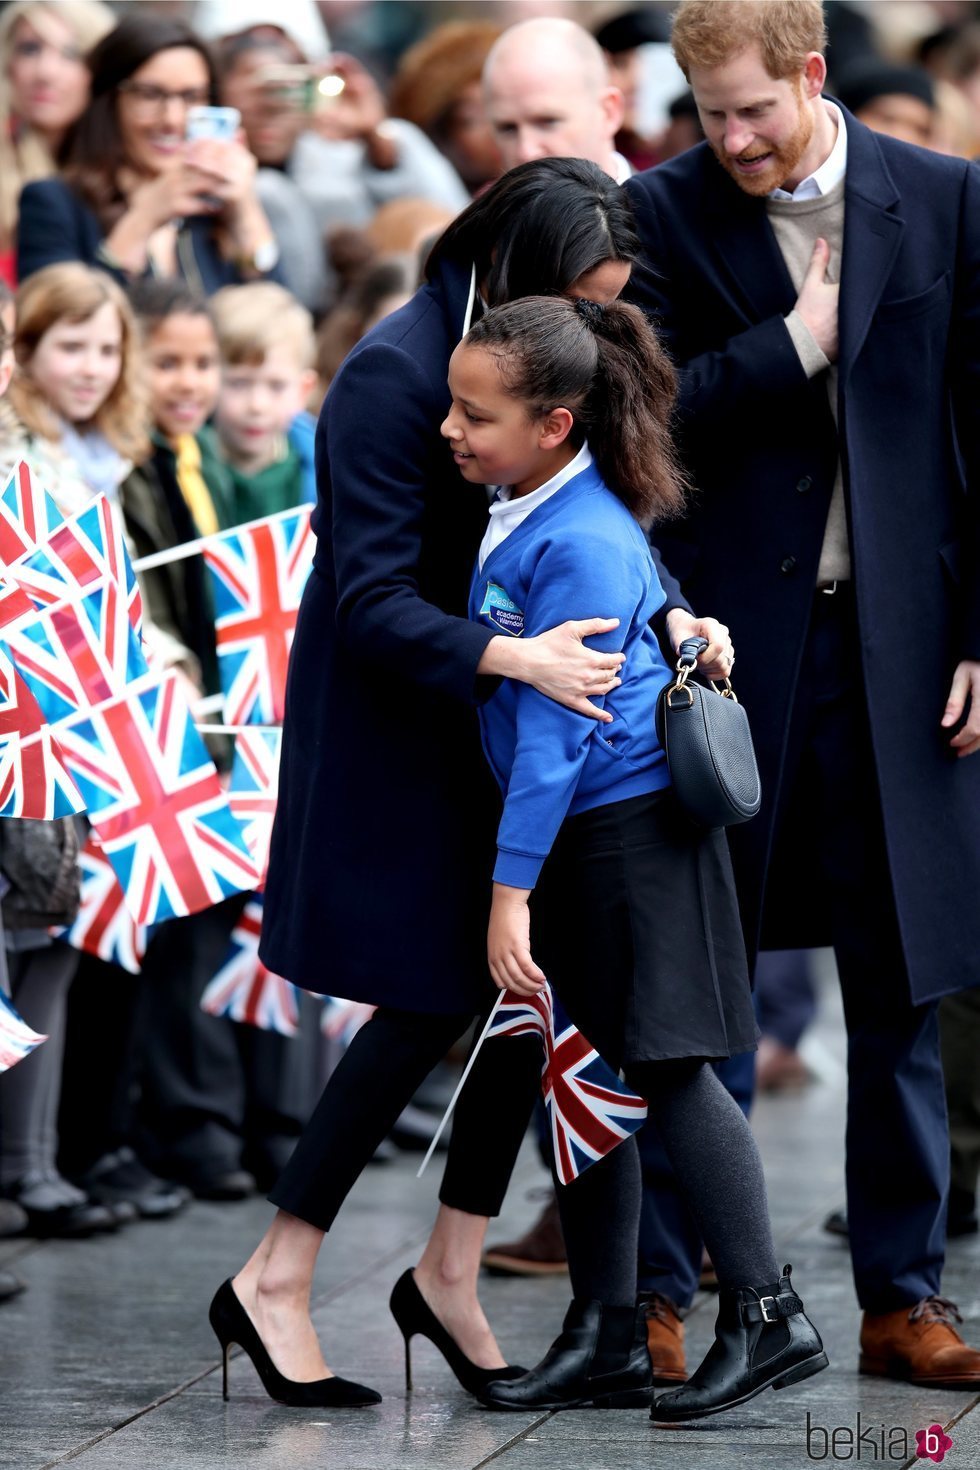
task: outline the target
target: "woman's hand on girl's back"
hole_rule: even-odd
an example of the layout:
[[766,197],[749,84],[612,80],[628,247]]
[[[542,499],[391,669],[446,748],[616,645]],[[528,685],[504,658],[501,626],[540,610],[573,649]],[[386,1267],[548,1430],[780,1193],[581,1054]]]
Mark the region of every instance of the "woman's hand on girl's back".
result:
[[543,988],[547,978],[531,957],[529,932],[530,922],[528,900],[530,891],[493,883],[493,899],[488,934],[488,963],[496,988],[510,990],[520,995],[533,996]]
[[620,651],[598,651],[584,647],[584,639],[615,630],[620,620],[598,618],[566,622],[526,640],[502,636],[495,637],[488,645],[478,667],[479,673],[514,678],[532,685],[548,697],[579,713],[609,723],[613,717],[590,702],[590,697],[605,696],[622,682],[618,674],[626,656]]

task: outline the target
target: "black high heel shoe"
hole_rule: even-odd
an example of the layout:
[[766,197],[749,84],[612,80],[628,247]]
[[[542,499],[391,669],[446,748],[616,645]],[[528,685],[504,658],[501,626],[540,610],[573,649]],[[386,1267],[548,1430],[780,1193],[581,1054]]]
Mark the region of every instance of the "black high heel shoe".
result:
[[485,1393],[490,1383],[522,1377],[527,1370],[518,1366],[489,1369],[479,1367],[465,1355],[425,1301],[415,1281],[413,1270],[409,1269],[397,1281],[390,1297],[390,1309],[403,1336],[405,1349],[406,1391],[412,1391],[411,1356],[411,1338],[415,1335],[425,1336],[442,1354],[461,1386],[481,1402],[486,1402]]
[[326,1408],[359,1407],[381,1403],[381,1395],[371,1388],[336,1376],[309,1382],[301,1382],[288,1379],[275,1367],[251,1320],[236,1296],[230,1278],[218,1290],[210,1306],[209,1319],[223,1351],[223,1398],[228,1401],[228,1366],[230,1345],[238,1343],[250,1358],[269,1396],[273,1399],[288,1406]]

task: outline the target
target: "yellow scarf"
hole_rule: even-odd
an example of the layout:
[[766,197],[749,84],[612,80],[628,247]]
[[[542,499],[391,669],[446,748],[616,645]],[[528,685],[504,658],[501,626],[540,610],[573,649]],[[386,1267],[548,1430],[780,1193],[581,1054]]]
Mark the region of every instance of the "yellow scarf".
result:
[[201,450],[194,436],[188,433],[180,436],[174,441],[178,485],[199,533],[205,536],[219,531],[219,522],[207,484],[201,473]]

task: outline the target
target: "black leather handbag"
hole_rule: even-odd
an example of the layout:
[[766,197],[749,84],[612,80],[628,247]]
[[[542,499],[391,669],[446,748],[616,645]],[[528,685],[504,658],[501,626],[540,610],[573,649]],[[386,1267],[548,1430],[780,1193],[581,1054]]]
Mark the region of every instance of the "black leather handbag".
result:
[[710,829],[742,823],[757,814],[761,804],[761,785],[747,715],[737,700],[729,680],[701,684],[691,679],[699,654],[709,647],[705,639],[691,638],[680,644],[676,678],[660,695],[656,715],[657,734],[665,751],[674,792],[688,815],[700,825]]

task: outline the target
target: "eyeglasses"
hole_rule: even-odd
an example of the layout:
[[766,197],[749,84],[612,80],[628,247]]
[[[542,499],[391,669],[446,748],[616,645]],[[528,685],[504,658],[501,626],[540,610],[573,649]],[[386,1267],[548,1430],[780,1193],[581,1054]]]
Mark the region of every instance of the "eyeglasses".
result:
[[125,82],[118,87],[119,92],[129,96],[134,107],[143,113],[163,112],[169,102],[178,102],[186,110],[196,106],[206,106],[210,101],[210,88],[200,88],[172,91],[150,84],[135,82]]

